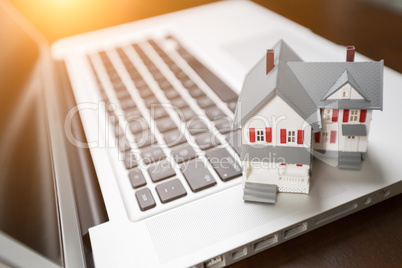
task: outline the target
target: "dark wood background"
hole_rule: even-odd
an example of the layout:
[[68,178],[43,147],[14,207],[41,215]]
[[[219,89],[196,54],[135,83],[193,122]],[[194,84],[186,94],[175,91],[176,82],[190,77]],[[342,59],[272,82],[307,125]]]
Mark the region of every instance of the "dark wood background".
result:
[[[232,265],[232,267],[327,267],[402,267],[402,194],[294,239]],[[373,3],[375,1],[351,0],[304,0],[300,1],[284,0],[273,0],[267,1],[255,0],[260,4],[309,28],[316,33],[338,44],[356,46],[357,51],[376,60],[385,59],[385,65],[402,73],[402,14],[394,9]],[[186,8],[212,2],[207,0],[175,1],[164,1],[96,0],[44,1],[11,0],[44,34],[51,41],[67,36]]]

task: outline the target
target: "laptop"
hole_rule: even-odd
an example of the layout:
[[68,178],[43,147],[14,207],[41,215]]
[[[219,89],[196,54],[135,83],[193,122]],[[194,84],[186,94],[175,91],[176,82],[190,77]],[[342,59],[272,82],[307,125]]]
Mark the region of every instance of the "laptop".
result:
[[[39,88],[44,128],[48,136],[47,153],[49,177],[54,184],[55,205],[49,210],[56,211],[49,217],[53,235],[51,246],[40,250],[25,245],[7,232],[0,232],[0,242],[8,248],[0,253],[0,261],[9,266],[66,267],[204,267],[218,268],[229,265],[401,193],[402,168],[397,159],[402,144],[394,142],[402,126],[393,122],[394,115],[402,113],[402,108],[394,102],[402,97],[398,87],[402,82],[402,76],[388,68],[384,68],[384,111],[374,113],[370,138],[369,152],[360,171],[341,170],[315,158],[309,195],[279,193],[275,205],[242,201],[239,134],[230,129],[238,97],[246,74],[264,55],[267,48],[271,48],[281,39],[286,41],[304,61],[344,61],[346,49],[320,37],[305,28],[249,1],[224,1],[160,16],[59,40],[49,47],[37,31],[6,3],[1,4],[2,20],[16,29],[11,33],[3,30],[2,40],[34,46],[24,50],[27,74],[25,80]],[[225,160],[226,170],[212,162],[212,158]],[[370,60],[358,53],[355,61]],[[392,137],[384,140],[384,132]]]

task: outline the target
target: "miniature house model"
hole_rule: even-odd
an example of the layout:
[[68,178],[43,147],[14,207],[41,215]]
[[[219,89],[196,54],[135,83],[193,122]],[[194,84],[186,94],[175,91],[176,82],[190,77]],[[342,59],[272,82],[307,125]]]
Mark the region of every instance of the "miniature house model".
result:
[[242,137],[242,148],[244,200],[275,203],[277,192],[309,193],[310,178],[313,150],[336,156],[338,160],[338,167],[345,169],[360,169],[367,150],[372,110],[382,110],[383,61],[354,62],[354,47],[347,47],[347,62],[305,62],[283,41],[279,41],[272,50],[268,50],[266,56],[247,74],[239,100],[234,121],[234,129],[241,129]]

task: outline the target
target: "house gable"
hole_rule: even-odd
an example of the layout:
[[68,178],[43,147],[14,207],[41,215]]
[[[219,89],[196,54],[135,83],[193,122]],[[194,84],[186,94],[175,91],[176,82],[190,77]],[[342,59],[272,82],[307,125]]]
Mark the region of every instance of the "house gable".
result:
[[354,99],[356,100],[363,99],[368,102],[370,101],[368,97],[361,88],[350,73],[349,71],[345,70],[339,77],[333,85],[327,92],[321,100],[323,101],[328,100],[350,100]]
[[[311,126],[278,95],[274,95],[268,102],[249,119],[246,122],[242,127],[242,140],[243,144],[260,144],[276,146],[296,146],[294,147],[305,146],[310,147],[311,143]],[[258,135],[263,135],[263,140],[260,139]],[[258,131],[262,131],[262,133],[258,133]]]

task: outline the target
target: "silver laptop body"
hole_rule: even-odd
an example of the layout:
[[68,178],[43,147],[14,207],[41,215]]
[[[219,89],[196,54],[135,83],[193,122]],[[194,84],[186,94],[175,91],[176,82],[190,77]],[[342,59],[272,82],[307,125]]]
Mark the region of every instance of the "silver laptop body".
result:
[[[263,57],[266,50],[283,38],[304,61],[344,61],[346,48],[327,41],[301,26],[248,1],[228,1],[211,4],[59,40],[51,46],[51,55],[54,60],[65,64],[76,104],[69,109],[65,118],[52,117],[58,103],[47,103],[50,125],[62,122],[62,129],[50,130],[55,159],[64,159],[66,152],[58,147],[57,135],[65,135],[68,142],[80,148],[89,148],[107,213],[108,221],[88,229],[95,267],[223,267],[286,241],[400,193],[402,168],[399,158],[402,144],[396,140],[402,128],[395,120],[395,115],[402,114],[402,108],[396,101],[402,99],[402,93],[397,87],[402,84],[402,76],[389,68],[384,68],[384,112],[374,111],[371,128],[369,151],[360,171],[342,170],[315,159],[309,195],[278,193],[276,205],[244,202],[240,176],[225,180],[208,158],[208,154],[222,149],[228,154],[233,168],[240,163],[239,156],[228,135],[210,120],[209,110],[201,105],[176,75],[169,62],[180,69],[225,116],[233,118],[232,99],[213,87],[205,77],[199,66],[214,74],[235,95],[239,94],[246,74]],[[216,133],[217,143],[207,149],[202,148],[196,139],[200,133],[193,133],[174,109],[179,103],[171,103],[153,71],[156,65],[156,74],[165,77],[196,114],[203,116],[210,132]],[[157,100],[161,104],[196,154],[187,159],[184,152],[179,160],[174,158],[176,148],[182,145],[168,146],[164,133],[171,133],[168,123],[166,132],[153,113],[133,76],[139,75]],[[135,107],[144,119],[160,147],[163,157],[145,163],[146,155],[130,124],[141,119],[131,121],[124,117],[126,104],[120,101],[120,94],[128,94],[135,103]],[[62,178],[63,171],[56,165],[55,170],[60,203],[60,211],[73,209],[67,200],[67,194],[73,191],[68,181],[75,173],[67,170],[67,184]],[[82,263],[82,249],[72,247],[65,243],[66,267]],[[71,129],[72,117],[80,115],[86,140],[78,139]],[[191,180],[199,172],[208,172],[210,178],[200,186]],[[116,123],[125,132],[129,149],[121,148],[120,133],[116,134]],[[61,226],[67,241],[68,226],[78,219],[66,219],[61,216]],[[171,166],[161,166],[162,180],[149,171],[163,161]],[[193,175],[186,173],[185,168],[191,168],[197,163],[201,169],[193,169]],[[355,61],[369,60],[362,55],[357,54]],[[125,88],[128,93],[117,91],[117,84]],[[81,230],[73,230],[71,238],[79,235]],[[133,170],[140,171],[140,177],[134,177]],[[168,169],[174,171],[169,175],[165,174]]]

